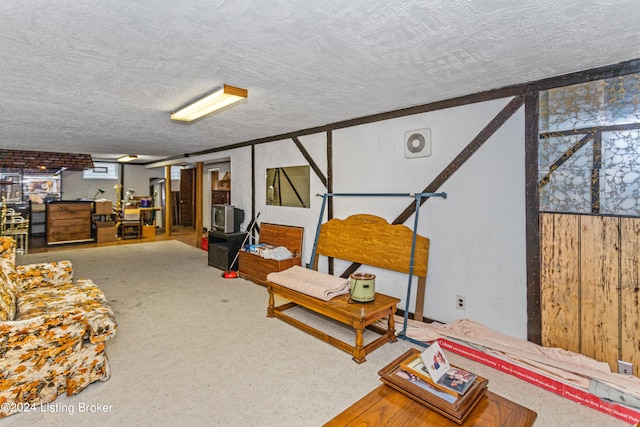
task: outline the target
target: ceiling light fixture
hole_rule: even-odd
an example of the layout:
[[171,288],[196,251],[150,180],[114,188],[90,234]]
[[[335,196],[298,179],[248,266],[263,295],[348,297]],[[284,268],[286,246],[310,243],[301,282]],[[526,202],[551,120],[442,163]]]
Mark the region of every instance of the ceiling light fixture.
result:
[[129,162],[137,159],[139,157],[136,155],[127,155],[120,157],[116,160],[119,162]]
[[177,121],[190,122],[195,120],[243,99],[247,99],[248,90],[224,84],[222,88],[219,88],[199,99],[190,103],[170,115],[171,119]]

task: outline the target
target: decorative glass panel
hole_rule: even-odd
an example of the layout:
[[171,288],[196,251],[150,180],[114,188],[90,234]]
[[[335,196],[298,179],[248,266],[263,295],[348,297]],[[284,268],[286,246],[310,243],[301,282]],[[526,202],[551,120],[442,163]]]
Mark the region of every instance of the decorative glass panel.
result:
[[540,133],[539,150],[540,211],[604,214],[613,215],[640,216],[640,74],[629,75],[548,90],[540,93],[539,126]]

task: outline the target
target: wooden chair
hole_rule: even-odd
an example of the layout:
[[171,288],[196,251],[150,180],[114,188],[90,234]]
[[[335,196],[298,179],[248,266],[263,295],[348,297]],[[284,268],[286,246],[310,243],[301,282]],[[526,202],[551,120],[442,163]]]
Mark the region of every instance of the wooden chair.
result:
[[139,208],[125,208],[123,211],[123,216],[122,220],[120,224],[120,235],[122,239],[133,238],[141,238],[142,234],[142,224],[140,210]]
[[1,225],[1,229],[0,234],[5,236],[5,232],[9,225],[17,215],[14,209],[8,208],[6,203],[3,198],[1,205],[0,213]]
[[16,215],[11,217],[3,218],[3,230],[2,234],[6,236],[10,236],[14,238],[16,242],[16,254],[28,254],[29,224],[29,220]]

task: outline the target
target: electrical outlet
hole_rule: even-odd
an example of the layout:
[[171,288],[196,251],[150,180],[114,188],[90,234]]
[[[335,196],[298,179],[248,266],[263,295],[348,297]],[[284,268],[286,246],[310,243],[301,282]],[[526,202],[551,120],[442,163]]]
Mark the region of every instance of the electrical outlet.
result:
[[466,297],[458,295],[456,295],[456,308],[460,310],[466,310]]
[[618,360],[618,371],[620,374],[629,375],[633,375],[633,364],[629,362]]

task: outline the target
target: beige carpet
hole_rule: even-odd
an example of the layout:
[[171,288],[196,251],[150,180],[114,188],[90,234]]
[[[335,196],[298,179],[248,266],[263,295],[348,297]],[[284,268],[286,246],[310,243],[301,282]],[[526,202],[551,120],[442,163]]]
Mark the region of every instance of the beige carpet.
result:
[[[386,345],[369,355],[366,363],[359,365],[351,361],[351,356],[276,319],[266,318],[267,294],[265,288],[241,279],[221,279],[219,270],[208,266],[206,252],[175,240],[131,245],[81,249],[17,256],[20,264],[67,259],[73,261],[76,277],[90,277],[104,290],[116,313],[119,329],[107,347],[113,377],[107,382],[93,384],[76,396],[61,396],[52,404],[0,420],[0,427],[12,425],[48,426],[164,426],[187,425],[236,426],[320,426],[379,384],[378,370],[414,345],[404,340]],[[617,426],[626,424],[596,411],[566,400],[490,368],[450,354],[452,362],[489,378],[491,390],[539,412],[536,426]],[[323,327],[330,328],[351,342],[354,333],[332,323],[324,323]],[[315,315],[300,311],[298,315],[320,323]]]

